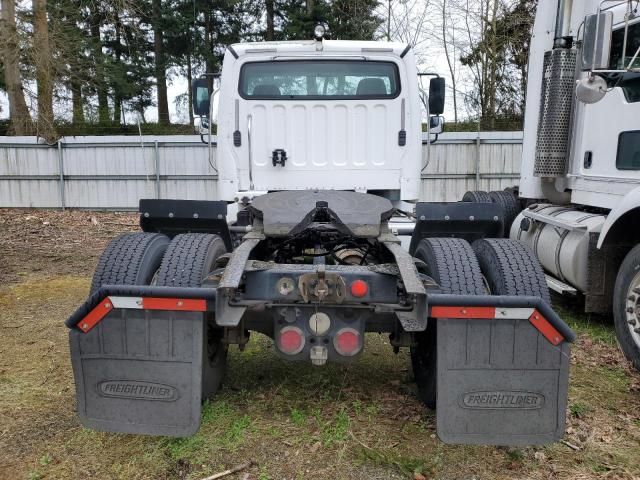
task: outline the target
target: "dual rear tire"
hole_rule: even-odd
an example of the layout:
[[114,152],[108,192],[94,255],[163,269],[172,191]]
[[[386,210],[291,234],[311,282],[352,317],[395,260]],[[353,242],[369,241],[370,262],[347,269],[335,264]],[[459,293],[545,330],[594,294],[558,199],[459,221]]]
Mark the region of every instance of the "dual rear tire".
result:
[[[429,238],[421,240],[414,255],[426,264],[426,273],[438,283],[442,293],[465,295],[481,295],[485,294],[527,296],[538,296],[550,303],[550,298],[543,271],[532,251],[523,243],[508,239],[479,239],[471,245],[463,239],[449,238]],[[411,360],[419,398],[430,408],[436,408],[437,392],[437,322],[430,320],[425,331],[418,334],[416,345],[411,348]]]
[[[149,285],[175,287],[200,287],[203,281],[212,270],[217,259],[227,251],[222,238],[217,235],[196,233],[179,234],[172,239],[163,234],[139,232],[124,234],[114,239],[107,247],[99,260],[92,282],[91,293],[95,292],[103,285]],[[206,327],[207,336],[206,356],[203,360],[203,399],[213,396],[220,386],[226,367],[227,346],[222,342],[222,331],[216,327],[214,318],[207,318]]]

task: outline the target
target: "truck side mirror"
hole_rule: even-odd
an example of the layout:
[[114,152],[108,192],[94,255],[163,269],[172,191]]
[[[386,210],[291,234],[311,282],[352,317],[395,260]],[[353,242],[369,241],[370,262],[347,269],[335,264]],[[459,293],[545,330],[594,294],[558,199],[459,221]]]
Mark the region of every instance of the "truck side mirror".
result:
[[585,16],[584,35],[582,50],[582,70],[588,70],[609,69],[611,43],[613,23],[613,12],[607,12]]
[[441,116],[432,116],[429,120],[429,130],[431,134],[441,134],[444,130],[444,118]]
[[440,115],[444,113],[445,99],[445,79],[440,77],[430,79],[429,90],[429,115]]
[[192,94],[193,110],[195,115],[208,118],[210,110],[210,102],[209,79],[205,77],[201,77],[193,80],[192,85]]

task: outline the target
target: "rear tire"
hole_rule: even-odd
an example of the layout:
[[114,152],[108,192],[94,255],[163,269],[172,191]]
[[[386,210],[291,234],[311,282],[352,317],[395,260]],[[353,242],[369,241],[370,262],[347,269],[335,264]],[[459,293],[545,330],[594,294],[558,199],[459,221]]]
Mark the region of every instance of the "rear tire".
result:
[[627,359],[631,361],[635,368],[640,370],[640,244],[627,253],[619,269],[614,289],[613,300],[613,312],[617,339]]
[[99,259],[92,281],[90,293],[94,293],[103,285],[149,285],[160,265],[163,256],[169,244],[169,238],[163,234],[138,232],[124,234],[117,237],[110,242]]
[[513,222],[519,213],[520,211],[517,200],[512,193],[505,191],[492,191],[488,193],[492,202],[502,206],[504,213],[504,236],[508,237]]
[[473,242],[473,248],[490,291],[494,295],[535,296],[541,298],[550,304],[550,296],[543,270],[538,260],[528,246],[522,242],[509,239],[481,239]]
[[[421,240],[415,252],[415,256],[426,264],[426,273],[430,276],[440,285],[442,293],[472,295],[485,294],[486,290],[477,260],[471,247],[466,240],[454,238],[429,238]],[[437,384],[437,326],[435,321],[428,321],[427,330],[416,335],[417,345],[411,348],[411,360],[419,398],[430,408],[436,408]]]
[[482,203],[492,203],[492,200],[488,192],[484,191],[468,191],[463,195],[462,200],[463,202]]
[[[172,240],[165,254],[157,274],[156,285],[160,286],[183,287],[201,287],[203,281],[213,268],[217,259],[227,251],[223,240],[218,235],[195,233],[179,234]],[[222,330],[217,328],[213,319],[208,319],[206,328],[207,334],[207,355],[203,363],[203,386],[202,399],[211,398],[220,387],[226,368],[227,347],[222,341]]]

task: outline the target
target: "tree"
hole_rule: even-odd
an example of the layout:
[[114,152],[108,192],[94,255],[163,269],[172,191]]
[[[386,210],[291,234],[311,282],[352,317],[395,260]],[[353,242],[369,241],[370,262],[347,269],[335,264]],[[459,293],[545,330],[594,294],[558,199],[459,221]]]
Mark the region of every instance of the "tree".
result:
[[101,33],[101,25],[105,17],[104,12],[100,7],[100,2],[90,2],[89,28],[90,42],[94,64],[93,86],[97,94],[98,102],[98,119],[100,124],[106,124],[110,122],[110,115],[107,80],[106,75],[107,70],[105,57],[103,53],[103,47]]
[[416,0],[396,1],[386,0],[389,2],[385,12],[387,16],[387,25],[385,35],[389,40],[406,43],[412,46],[420,59],[419,47],[430,39],[430,33],[435,29],[431,19],[435,10],[430,0]]
[[154,46],[155,72],[157,87],[157,98],[158,120],[160,124],[170,124],[168,103],[167,82],[167,62],[163,37],[164,23],[164,12],[161,0],[153,0],[152,19],[153,28]]
[[30,135],[33,130],[33,123],[25,100],[20,67],[20,51],[18,35],[16,26],[15,5],[14,0],[1,0],[0,3],[2,16],[0,26],[0,52],[2,59],[6,89],[8,95],[11,132],[17,135]]
[[[524,102],[526,83],[526,68],[529,51],[529,43],[537,0],[519,0],[513,5],[503,5],[497,0],[483,0],[480,4],[480,34],[478,40],[469,42],[470,47],[460,59],[462,64],[469,67],[475,78],[476,86],[469,98],[469,104],[479,112],[483,124],[486,128],[495,129],[496,120],[500,117],[520,118],[524,112]],[[514,82],[514,78],[519,77],[519,81]]]
[[33,57],[36,69],[37,91],[38,119],[38,134],[49,140],[55,139],[55,131],[53,113],[53,83],[54,83],[52,63],[52,55],[50,47],[49,31],[47,13],[47,0],[33,0]]
[[66,100],[71,96],[72,123],[81,125],[85,120],[84,109],[87,86],[90,82],[90,73],[92,64],[87,57],[86,52],[90,49],[87,40],[88,36],[85,30],[79,26],[86,20],[85,15],[79,11],[75,1],[63,0],[49,0],[48,4],[50,37],[52,41],[51,49],[53,53],[55,80],[57,84],[63,86],[59,99]]
[[281,2],[280,11],[283,19],[282,26],[282,36],[287,39],[299,40],[312,38],[313,29],[317,22],[327,22],[331,39],[350,40],[369,40],[374,39],[379,28],[383,21],[376,11],[379,5],[379,0],[289,0]]
[[266,20],[266,27],[265,40],[269,41],[273,41],[275,38],[274,20],[275,14],[275,9],[274,0],[265,0]]
[[447,9],[447,0],[441,0],[442,14],[442,40],[446,59],[452,84],[453,101],[454,111],[454,123],[458,123],[457,85],[456,57],[455,56],[455,29],[453,32],[453,39],[449,33],[448,23],[451,18]]

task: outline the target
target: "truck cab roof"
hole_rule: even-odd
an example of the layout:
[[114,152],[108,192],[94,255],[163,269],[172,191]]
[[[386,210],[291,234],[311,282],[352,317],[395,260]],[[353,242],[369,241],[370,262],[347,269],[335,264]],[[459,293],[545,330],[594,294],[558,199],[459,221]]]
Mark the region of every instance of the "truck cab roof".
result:
[[229,50],[233,55],[238,57],[250,54],[300,54],[317,53],[325,56],[332,53],[341,55],[346,54],[352,54],[375,53],[375,52],[395,54],[402,57],[410,48],[409,44],[398,42],[357,41],[337,40],[325,40],[321,41],[311,40],[295,40],[293,41],[277,41],[253,43],[237,43],[230,46]]

